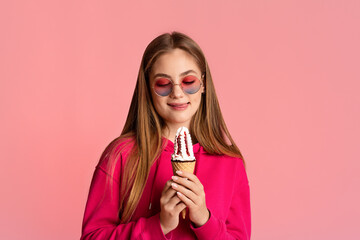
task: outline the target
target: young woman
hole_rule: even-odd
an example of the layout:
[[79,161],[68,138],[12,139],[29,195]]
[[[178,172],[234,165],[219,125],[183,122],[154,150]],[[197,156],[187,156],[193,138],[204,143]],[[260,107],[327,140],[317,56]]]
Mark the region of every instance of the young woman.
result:
[[[104,151],[94,173],[84,214],[81,239],[87,240],[122,239],[250,239],[251,222],[249,186],[242,155],[227,129],[221,113],[208,65],[201,49],[190,37],[178,32],[173,32],[160,35],[147,46],[142,59],[135,89],[126,122],[121,135],[110,143]],[[196,162],[195,173],[177,172],[177,176],[173,176],[171,160],[176,132],[182,125],[190,130]],[[186,219],[180,217],[182,209],[187,209]]]

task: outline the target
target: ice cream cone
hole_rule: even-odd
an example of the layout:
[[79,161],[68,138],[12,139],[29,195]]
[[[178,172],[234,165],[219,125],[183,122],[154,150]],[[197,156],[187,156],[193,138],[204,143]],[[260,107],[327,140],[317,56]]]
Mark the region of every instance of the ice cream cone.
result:
[[[195,160],[187,161],[173,161],[172,159],[171,163],[172,163],[173,174],[176,175],[177,175],[176,172],[177,171],[179,170],[183,172],[193,173],[195,168],[195,164],[196,162]],[[185,209],[181,211],[182,215],[182,218],[185,219],[186,215],[186,209]]]
[[175,175],[178,170],[185,172],[192,173],[194,172],[195,166],[196,161],[194,160],[190,160],[192,161],[171,161],[174,175]]
[[[193,151],[193,147],[190,134],[188,129],[185,127],[180,127],[177,131],[175,138],[174,145],[174,152],[172,155],[171,159],[172,167],[174,175],[177,175],[175,171],[181,170],[179,171],[185,172],[194,173],[195,166],[196,160]],[[184,220],[185,219],[186,213],[186,209],[185,208],[182,212],[182,216]]]

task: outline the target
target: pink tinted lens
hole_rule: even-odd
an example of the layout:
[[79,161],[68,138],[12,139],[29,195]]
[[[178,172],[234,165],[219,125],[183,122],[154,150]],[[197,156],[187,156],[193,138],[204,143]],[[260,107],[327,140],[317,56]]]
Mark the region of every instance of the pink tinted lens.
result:
[[193,94],[199,91],[199,90],[201,86],[200,80],[197,77],[193,76],[188,76],[183,79],[181,84],[184,92],[188,94]]
[[162,96],[166,96],[170,94],[172,89],[172,84],[170,80],[165,78],[159,78],[161,79],[157,79],[154,85],[154,90],[158,95]]

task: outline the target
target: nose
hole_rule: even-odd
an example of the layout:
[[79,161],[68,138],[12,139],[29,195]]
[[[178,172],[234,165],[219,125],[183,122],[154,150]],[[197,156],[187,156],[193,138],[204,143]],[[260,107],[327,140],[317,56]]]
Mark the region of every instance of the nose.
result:
[[170,95],[170,96],[174,98],[178,98],[183,97],[184,92],[183,91],[181,87],[181,84],[174,84],[173,87],[172,91]]

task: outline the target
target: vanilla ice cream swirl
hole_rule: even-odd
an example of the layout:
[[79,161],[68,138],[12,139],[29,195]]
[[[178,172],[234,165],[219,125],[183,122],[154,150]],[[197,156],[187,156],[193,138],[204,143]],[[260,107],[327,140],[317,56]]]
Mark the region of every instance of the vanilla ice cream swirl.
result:
[[194,154],[193,151],[193,147],[191,137],[189,131],[186,127],[180,127],[177,132],[176,135],[174,143],[174,152],[172,155],[172,160],[179,161],[189,161],[195,160]]

